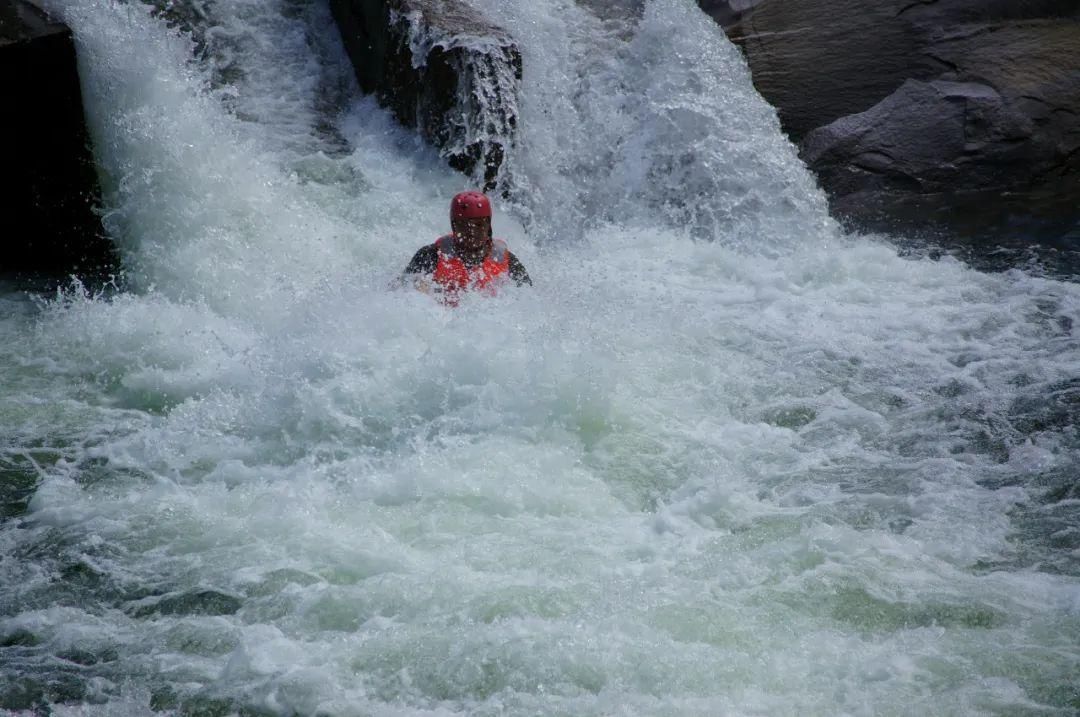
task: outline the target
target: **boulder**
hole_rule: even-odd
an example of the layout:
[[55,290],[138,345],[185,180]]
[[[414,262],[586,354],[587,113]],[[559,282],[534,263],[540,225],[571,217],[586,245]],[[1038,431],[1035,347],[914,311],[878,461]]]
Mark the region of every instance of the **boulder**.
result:
[[488,190],[498,186],[505,153],[515,140],[518,121],[518,98],[522,73],[521,54],[507,33],[458,0],[331,0],[331,7],[362,88],[388,107],[403,125],[415,128],[436,147],[453,167],[471,175]]
[[978,217],[987,225],[1003,221],[1001,213],[1048,219],[1057,231],[1080,221],[1080,10],[1078,0],[886,0],[869,4],[852,0],[698,0],[744,50],[758,91],[776,107],[783,126],[819,178],[839,216],[875,227],[930,223],[942,229],[963,222],[965,231],[980,231]]
[[1063,152],[1054,135],[1042,130],[1031,117],[991,86],[979,83],[910,80],[870,110],[841,118],[808,134],[801,145],[802,155],[830,195],[835,213],[876,229],[915,224],[979,232],[979,215],[992,224],[1008,223],[1006,214],[1058,215],[1068,228],[1070,211],[1076,210],[1077,178],[1076,154]]
[[93,209],[100,195],[86,128],[72,36],[68,28],[52,20],[36,7],[22,0],[0,0],[0,91],[4,100],[4,111],[0,113],[0,141],[4,148],[6,188],[0,192],[0,217],[4,223],[0,269],[4,273],[92,273],[111,270],[116,257]]
[[942,228],[957,224],[949,217],[969,223],[982,211],[988,221],[999,222],[1002,214],[1043,216],[1066,229],[1080,216],[1080,48],[1069,49],[1071,32],[1061,25],[1002,28],[994,33],[993,48],[977,40],[982,33],[956,35],[939,43],[940,56],[952,68],[930,82],[910,80],[865,112],[845,116],[807,134],[801,144],[801,154],[831,196],[836,213],[880,228],[896,218],[906,224],[921,217]]
[[[846,116],[808,134],[802,144],[802,156],[834,194],[842,196],[862,191],[890,190],[941,193],[964,183],[987,187],[1008,187],[1026,164],[1040,164],[1043,172],[1050,163],[1052,147],[1041,146],[1033,138],[1035,126],[1032,120],[1007,103],[998,91],[987,84],[908,80],[895,92],[865,112]],[[1044,150],[1041,157],[1033,155],[1036,148]]]

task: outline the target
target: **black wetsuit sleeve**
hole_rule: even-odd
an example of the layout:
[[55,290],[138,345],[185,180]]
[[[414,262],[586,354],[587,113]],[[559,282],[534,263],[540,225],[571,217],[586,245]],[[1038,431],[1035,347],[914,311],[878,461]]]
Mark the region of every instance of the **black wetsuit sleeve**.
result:
[[508,252],[508,256],[509,272],[512,278],[518,286],[525,285],[532,285],[531,280],[524,266],[512,252]]
[[438,261],[438,252],[435,244],[431,244],[420,249],[415,254],[403,272],[405,274],[431,274],[435,271]]

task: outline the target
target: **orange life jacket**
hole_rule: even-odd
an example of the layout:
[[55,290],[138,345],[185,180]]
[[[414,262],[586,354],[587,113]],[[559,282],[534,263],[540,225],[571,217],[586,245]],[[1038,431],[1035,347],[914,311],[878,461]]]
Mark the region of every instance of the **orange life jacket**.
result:
[[492,248],[481,264],[474,267],[467,267],[461,258],[456,255],[455,238],[452,234],[443,236],[436,240],[438,259],[433,278],[443,291],[443,302],[455,306],[458,302],[458,294],[464,290],[479,290],[488,295],[494,295],[500,282],[500,277],[505,277],[509,270],[509,252],[506,243],[498,239],[493,240]]

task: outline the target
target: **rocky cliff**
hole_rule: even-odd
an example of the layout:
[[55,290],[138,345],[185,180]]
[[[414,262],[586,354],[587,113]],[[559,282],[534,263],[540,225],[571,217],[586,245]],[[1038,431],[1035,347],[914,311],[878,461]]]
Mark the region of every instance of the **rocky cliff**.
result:
[[92,211],[98,196],[97,180],[86,131],[71,31],[23,0],[0,0],[0,94],[3,98],[3,110],[0,114],[0,138],[5,162],[6,186],[0,193],[0,218],[3,222],[0,272],[87,272],[108,269],[114,260],[110,243],[105,239],[99,218]]
[[782,123],[831,198],[834,210],[843,217],[876,227],[926,225],[980,232],[988,225],[1008,225],[1020,216],[1056,231],[1067,231],[1080,215],[1080,0],[884,0],[872,3],[841,0],[700,0],[702,7],[721,23],[744,51],[758,89],[777,109]]

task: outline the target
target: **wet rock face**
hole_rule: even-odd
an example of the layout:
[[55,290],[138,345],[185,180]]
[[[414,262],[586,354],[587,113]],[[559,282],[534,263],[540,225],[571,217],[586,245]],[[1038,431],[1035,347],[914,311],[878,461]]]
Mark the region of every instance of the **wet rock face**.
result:
[[1080,219],[1080,89],[1080,3],[1075,0],[888,0],[872,3],[842,0],[699,0],[745,51],[758,90],[777,108],[782,124],[820,179],[838,215],[875,227],[910,224],[964,225],[964,231],[980,231],[978,223],[1010,222],[1009,217],[1027,215],[1065,232]]
[[423,136],[434,144],[453,167],[475,177],[487,190],[499,186],[505,152],[515,139],[518,119],[518,95],[522,72],[521,55],[510,37],[464,3],[453,0],[332,0],[331,7],[362,88],[378,97],[405,126],[417,128]]
[[85,124],[71,32],[23,0],[0,0],[0,91],[4,108],[0,115],[0,144],[3,148],[5,187],[0,193],[0,218],[3,222],[0,270],[3,274],[33,273],[96,273],[110,270],[114,261],[111,244],[105,239],[100,221],[93,210],[99,192]]
[[817,169],[824,184],[838,195],[887,190],[940,194],[961,183],[987,187],[1011,185],[1013,178],[1032,170],[1046,172],[1054,169],[1054,146],[1035,138],[1035,123],[988,84],[909,80],[896,91],[866,112],[848,115],[809,133],[802,143],[802,158]]

